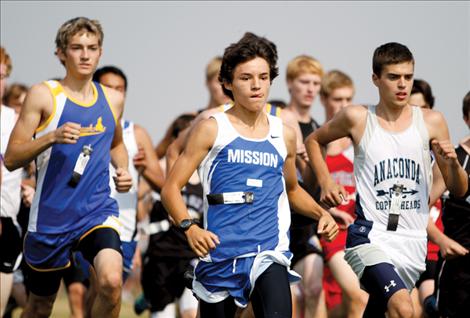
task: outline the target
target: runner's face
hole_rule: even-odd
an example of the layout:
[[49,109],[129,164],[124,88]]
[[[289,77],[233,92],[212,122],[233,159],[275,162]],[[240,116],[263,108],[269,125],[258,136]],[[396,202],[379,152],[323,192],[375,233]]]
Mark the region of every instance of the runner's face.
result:
[[333,117],[337,113],[343,108],[351,104],[354,95],[354,91],[352,87],[346,87],[342,87],[334,89],[330,94],[330,95],[326,97],[322,97],[322,102],[326,110],[327,114]]
[[422,108],[426,108],[429,109],[430,107],[426,102],[422,93],[415,93],[410,96],[409,103],[411,105],[417,106]]
[[392,105],[396,107],[402,107],[407,106],[413,83],[414,64],[411,62],[402,62],[404,63],[393,64],[384,66],[380,77],[374,74],[373,75],[373,82],[378,87],[381,100],[388,105]]
[[302,107],[310,107],[312,104],[320,89],[321,82],[321,78],[318,74],[304,73],[287,82],[292,100],[298,105]]
[[256,58],[240,64],[235,67],[232,83],[226,83],[225,87],[233,92],[234,102],[251,111],[259,111],[264,109],[268,96],[271,83],[270,82],[270,70],[268,62],[264,59],[260,57],[256,57]]
[[124,79],[120,76],[116,74],[112,73],[106,73],[100,77],[99,82],[103,85],[107,87],[118,91],[123,94],[125,94],[126,93],[125,88],[125,83]]
[[217,76],[213,76],[210,80],[207,81],[207,87],[209,91],[211,97],[214,101],[216,105],[221,105],[230,102],[230,101],[229,97],[225,95],[222,89],[222,87],[219,81]]
[[65,66],[67,70],[78,75],[82,75],[89,76],[93,74],[99,62],[103,48],[100,47],[98,37],[94,34],[89,32],[81,31],[72,36],[69,41],[65,54],[60,49],[58,53],[61,60],[65,62]]

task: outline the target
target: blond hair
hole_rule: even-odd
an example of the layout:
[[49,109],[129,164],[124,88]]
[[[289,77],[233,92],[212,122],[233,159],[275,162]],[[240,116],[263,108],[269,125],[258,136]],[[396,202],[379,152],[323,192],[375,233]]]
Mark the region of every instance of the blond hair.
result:
[[3,47],[0,47],[0,64],[4,64],[6,67],[6,74],[7,78],[11,73],[12,69],[12,63],[10,57],[7,52]]
[[206,80],[209,81],[213,79],[214,77],[218,77],[220,70],[222,62],[222,58],[221,56],[217,56],[212,59],[211,59],[206,68]]
[[98,20],[92,20],[85,17],[76,17],[65,22],[59,29],[57,33],[55,41],[57,49],[65,52],[67,47],[69,43],[70,38],[81,31],[84,30],[97,36],[99,45],[101,47],[103,42],[104,34],[101,25]]
[[325,74],[322,66],[319,61],[312,57],[307,55],[301,55],[296,57],[288,63],[286,73],[286,80],[293,80],[302,74],[307,73],[311,74],[315,74],[321,77]]
[[320,91],[320,95],[324,97],[328,97],[335,89],[346,87],[351,87],[354,91],[354,85],[352,79],[346,74],[338,70],[332,70],[325,74],[325,75],[322,79]]

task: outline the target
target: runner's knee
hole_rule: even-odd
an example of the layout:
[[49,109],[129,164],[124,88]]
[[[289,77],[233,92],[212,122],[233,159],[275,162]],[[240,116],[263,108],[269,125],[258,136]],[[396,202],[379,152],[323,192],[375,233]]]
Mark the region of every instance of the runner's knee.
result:
[[413,318],[414,314],[413,305],[407,291],[405,290],[401,290],[394,295],[389,299],[388,306],[388,312],[390,318]]

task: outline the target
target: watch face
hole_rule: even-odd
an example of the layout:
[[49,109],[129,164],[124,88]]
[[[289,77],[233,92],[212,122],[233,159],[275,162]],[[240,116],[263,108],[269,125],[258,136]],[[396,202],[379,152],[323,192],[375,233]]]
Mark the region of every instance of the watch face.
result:
[[191,219],[186,219],[182,220],[179,226],[181,228],[184,230],[188,229],[193,223]]

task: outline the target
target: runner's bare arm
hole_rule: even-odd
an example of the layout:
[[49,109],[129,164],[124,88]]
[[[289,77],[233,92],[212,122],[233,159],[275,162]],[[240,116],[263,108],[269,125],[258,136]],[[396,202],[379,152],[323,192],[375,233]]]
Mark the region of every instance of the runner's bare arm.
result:
[[132,186],[132,178],[129,173],[128,168],[129,159],[127,150],[123,141],[122,133],[121,120],[124,108],[124,96],[120,93],[112,89],[103,88],[105,91],[110,103],[110,106],[116,119],[116,125],[110,151],[111,161],[112,165],[116,168],[116,174],[113,178],[117,192],[127,192]]
[[329,121],[306,138],[305,143],[308,155],[310,159],[309,163],[317,178],[322,190],[321,201],[329,207],[338,206],[347,195],[344,187],[336,184],[330,176],[324,157],[327,144],[337,139],[344,137],[352,137],[354,124],[362,118],[364,110],[361,106],[350,106],[343,109],[339,112]]
[[425,111],[423,113],[428,130],[432,148],[446,187],[451,193],[457,197],[461,197],[467,192],[468,184],[468,176],[458,161],[457,155],[454,147],[450,140],[450,138],[447,124],[442,114],[435,111]]
[[138,125],[134,126],[135,133],[135,137],[138,145],[139,151],[137,155],[133,158],[133,162],[136,167],[141,174],[147,181],[150,186],[156,191],[160,191],[163,186],[165,179],[161,168],[159,162],[158,158],[153,148],[152,142],[150,137],[147,131],[142,127]]
[[286,143],[288,153],[284,165],[284,173],[286,185],[286,189],[290,204],[296,212],[315,219],[319,220],[318,233],[320,234],[330,241],[334,239],[338,233],[338,226],[330,214],[318,205],[312,197],[298,184],[295,165],[296,147],[295,133],[290,127],[284,126],[284,136]]
[[[217,134],[217,123],[212,119],[208,119],[197,124],[189,135],[185,149],[179,157],[169,175],[161,192],[162,202],[166,209],[178,225],[182,220],[191,218],[181,194],[181,190],[187,183],[192,174],[207,154],[214,142]],[[214,248],[219,241],[216,235],[197,226],[192,226],[184,233],[188,236],[188,241],[192,249],[201,257],[207,254],[209,250]]]
[[47,119],[52,114],[53,108],[53,101],[52,96],[48,88],[45,84],[37,84],[32,87],[27,95],[18,120],[12,132],[7,150],[5,154],[4,163],[7,169],[11,171],[21,167],[25,166],[34,159],[42,152],[55,143],[62,143],[75,144],[79,137],[80,130],[80,125],[76,123],[66,123],[54,131],[48,133],[36,139],[32,139],[36,131]]

